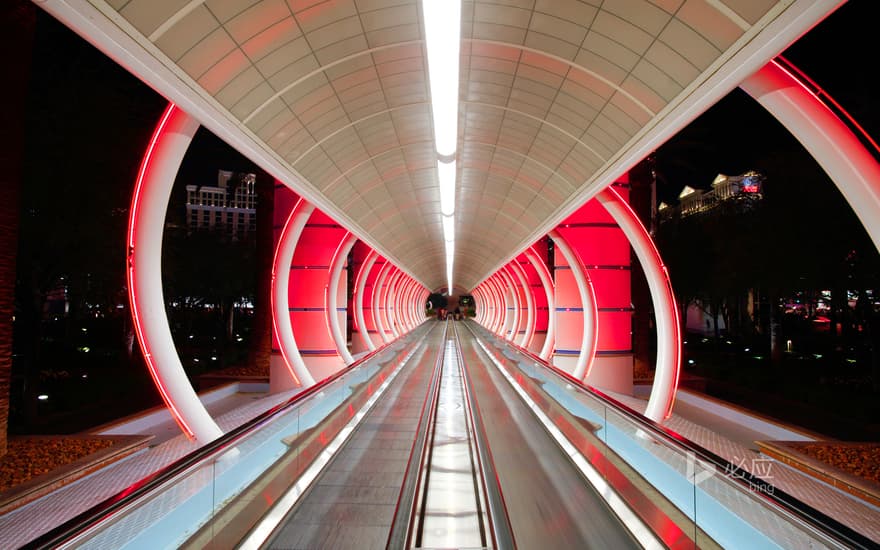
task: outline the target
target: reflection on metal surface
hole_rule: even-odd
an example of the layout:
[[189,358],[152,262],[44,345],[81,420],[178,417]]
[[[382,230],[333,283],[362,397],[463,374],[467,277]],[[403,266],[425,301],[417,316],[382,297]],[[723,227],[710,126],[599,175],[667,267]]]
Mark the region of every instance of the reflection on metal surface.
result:
[[487,347],[481,339],[475,334],[475,340],[498,371],[516,392],[542,424],[554,440],[569,457],[582,474],[586,478],[642,547],[653,549],[665,548],[651,531],[629,507],[576,447],[570,443],[545,413],[501,365],[494,354]]
[[470,431],[465,411],[463,383],[455,341],[447,340],[445,344],[443,368],[441,378],[430,464],[427,477],[427,489],[425,501],[421,512],[422,524],[416,546],[432,548],[486,548],[483,512],[485,508],[479,501],[475,483],[475,472],[470,441]]
[[418,348],[412,348],[400,363],[358,412],[354,414],[350,421],[315,459],[309,467],[284,495],[269,511],[237,548],[247,550],[259,548],[269,537],[296,504],[301,496],[347,440],[351,434],[407,364]]

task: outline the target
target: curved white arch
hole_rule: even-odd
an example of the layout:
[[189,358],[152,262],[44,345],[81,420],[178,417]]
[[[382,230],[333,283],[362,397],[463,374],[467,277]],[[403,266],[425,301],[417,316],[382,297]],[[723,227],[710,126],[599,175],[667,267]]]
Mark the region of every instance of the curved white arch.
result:
[[520,347],[527,348],[531,342],[535,331],[535,306],[532,291],[525,273],[516,258],[510,263],[512,271],[518,279],[524,295],[526,303],[526,310],[527,314],[524,332],[517,343]]
[[[511,342],[515,342],[518,333],[520,318],[520,301],[518,292],[513,278],[504,266],[499,272],[500,277],[506,284],[506,290],[505,294],[510,296],[513,310],[511,326],[505,337]],[[510,311],[509,307],[506,311]]]
[[355,360],[349,351],[345,338],[342,333],[338,317],[338,292],[342,269],[352,248],[357,240],[356,236],[347,232],[340,241],[331,262],[331,271],[327,289],[327,307],[325,311],[327,322],[337,351],[347,366]]
[[304,228],[315,207],[301,197],[294,207],[283,228],[276,249],[273,265],[271,290],[273,319],[273,327],[282,355],[290,373],[296,383],[305,388],[315,385],[315,381],[304,362],[297,346],[289,314],[289,280],[291,266],[295,250]]
[[128,291],[134,329],[145,361],[153,380],[172,416],[186,435],[204,445],[221,436],[223,432],[210,416],[193,389],[184,370],[174,344],[166,314],[162,283],[161,253],[166,211],[176,174],[195,133],[200,126],[199,122],[173,104],[169,104],[160,119],[142,159],[131,202],[127,240],[127,267]]
[[405,305],[407,316],[407,320],[408,332],[416,328],[418,324],[418,320],[416,316],[416,305],[419,301],[420,291],[419,284],[411,276],[407,276],[408,280],[408,287],[407,300]]
[[486,281],[490,289],[493,302],[494,313],[493,317],[492,330],[496,335],[503,337],[503,330],[506,319],[506,305],[501,288],[496,279],[497,272],[490,276]]
[[552,230],[549,234],[556,244],[558,250],[562,253],[570,267],[575,278],[581,299],[583,318],[583,335],[577,361],[571,376],[579,380],[585,379],[589,374],[595,355],[598,339],[598,311],[594,289],[582,262],[577,254],[572,250],[567,241],[557,230]]
[[398,313],[398,294],[399,290],[398,285],[403,272],[395,267],[393,272],[387,284],[385,296],[385,307],[386,317],[393,336],[395,339],[399,337],[400,333]]
[[[374,324],[381,338],[382,342],[387,344],[391,341],[385,330],[385,325],[383,317],[385,304],[383,298],[385,293],[383,288],[387,274],[392,266],[389,260],[386,259],[379,272],[374,282],[372,297],[373,298],[372,309]],[[380,310],[380,304],[382,307]]]
[[789,72],[772,60],[757,72],[743,81],[739,86],[756,100],[794,135],[827,173],[856,214],[878,250],[880,250],[880,164],[839,117]]
[[545,292],[546,298],[548,305],[548,324],[546,336],[539,357],[545,361],[550,361],[555,344],[555,331],[556,327],[555,316],[555,287],[546,265],[531,246],[523,252],[535,269],[540,279]]
[[497,270],[493,277],[492,281],[495,286],[496,290],[499,307],[500,323],[498,328],[499,334],[502,338],[507,339],[507,326],[511,319],[511,314],[508,308],[508,293],[502,277]]
[[411,305],[412,307],[414,284],[412,278],[405,274],[404,275],[401,287],[400,296],[398,301],[399,305],[399,315],[402,328],[402,332],[407,333],[413,328],[412,322],[413,322]]
[[600,192],[596,198],[606,209],[627,237],[641,265],[649,287],[655,312],[657,341],[657,356],[654,381],[645,414],[649,418],[660,423],[671,414],[678,385],[681,355],[681,330],[676,303],[668,273],[660,255],[649,234],[629,205],[620,196],[613,188],[609,187]]
[[484,325],[487,329],[493,332],[495,320],[495,305],[494,301],[495,297],[490,284],[485,280],[482,285],[484,289],[485,314]]
[[365,322],[363,308],[364,293],[366,282],[370,272],[378,257],[378,253],[374,250],[371,250],[361,266],[359,270],[356,282],[355,299],[355,313],[357,321],[359,334],[366,347],[371,351],[375,351],[376,347],[368,333]]
[[474,319],[478,324],[483,325],[483,317],[485,310],[482,294],[481,285],[479,285],[474,288],[471,294],[474,299],[475,314]]

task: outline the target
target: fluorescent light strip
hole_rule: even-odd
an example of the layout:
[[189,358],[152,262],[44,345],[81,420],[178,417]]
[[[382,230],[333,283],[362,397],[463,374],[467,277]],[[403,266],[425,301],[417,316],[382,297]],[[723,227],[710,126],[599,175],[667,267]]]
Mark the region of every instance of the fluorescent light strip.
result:
[[455,209],[456,160],[445,162],[438,160],[437,166],[439,183],[441,210],[442,216],[453,216]]
[[550,434],[594,488],[643,548],[660,550],[665,548],[644,523],[590,463],[582,453],[567,439],[551,420],[512,377],[489,350],[480,338],[474,335],[477,342],[497,369],[532,411]]
[[426,45],[436,148],[439,155],[449,157],[455,154],[457,143],[459,67],[461,32],[461,1],[439,0],[423,0],[422,4],[426,39]]
[[455,229],[454,216],[450,215],[441,215],[442,225],[443,231],[444,241],[448,243],[450,242],[454,242],[455,238]]
[[452,275],[453,271],[454,256],[454,252],[455,246],[454,240],[445,242],[446,250],[446,261],[447,281],[447,285],[451,294],[452,290],[452,283],[453,279]]

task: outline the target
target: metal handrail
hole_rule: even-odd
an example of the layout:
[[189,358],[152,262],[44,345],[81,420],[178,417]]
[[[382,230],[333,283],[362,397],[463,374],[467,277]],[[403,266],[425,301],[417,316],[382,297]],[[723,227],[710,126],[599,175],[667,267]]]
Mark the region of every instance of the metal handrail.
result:
[[231,449],[235,443],[248,434],[289,410],[353,370],[372,360],[400,343],[399,339],[387,343],[282,403],[275,406],[223,435],[151,474],[118,493],[108,498],[31,541],[21,548],[54,548],[66,544],[87,531],[112,518],[116,513],[146,496],[159,487],[211,458]]
[[[527,349],[510,342],[501,342],[593,397],[635,423],[677,447],[682,448],[696,457],[724,471],[738,472],[736,476],[729,478],[731,482],[744,486],[753,497],[762,499],[829,537],[851,548],[876,548],[876,543],[857,531],[757,477],[709,450],[652,420],[633,409],[542,359]],[[484,332],[497,341],[497,337],[477,324]]]

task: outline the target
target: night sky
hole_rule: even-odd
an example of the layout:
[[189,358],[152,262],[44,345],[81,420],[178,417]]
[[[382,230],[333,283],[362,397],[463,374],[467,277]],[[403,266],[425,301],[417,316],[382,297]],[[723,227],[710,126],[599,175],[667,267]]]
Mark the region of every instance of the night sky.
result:
[[[40,12],[36,31],[31,89],[28,106],[30,135],[27,179],[33,182],[56,180],[60,174],[88,170],[97,184],[126,197],[127,183],[133,181],[146,140],[166,101],[53,19]],[[745,93],[735,90],[658,150],[657,161],[661,179],[658,191],[659,198],[671,203],[684,185],[706,189],[718,173],[736,175],[760,165],[770,152],[784,150],[806,155],[790,134]],[[880,111],[875,102],[878,97],[878,77],[873,57],[876,47],[876,15],[880,14],[880,4],[874,0],[850,0],[783,53],[817,82],[860,121],[873,136],[880,136]],[[210,183],[215,181],[217,169],[250,170],[253,164],[204,130],[200,130],[178,176],[184,183]]]
[[[807,163],[813,162],[800,145],[767,111],[741,90],[736,89],[660,148],[657,153],[659,169],[668,181],[660,182],[658,193],[660,200],[673,203],[684,184],[696,188],[708,188],[717,174],[737,175],[759,166],[772,152],[791,151]],[[876,140],[880,133],[880,110],[876,101],[880,95],[880,84],[873,53],[878,47],[876,41],[876,23],[880,5],[876,0],[850,0],[781,54],[802,70],[841,104]]]

